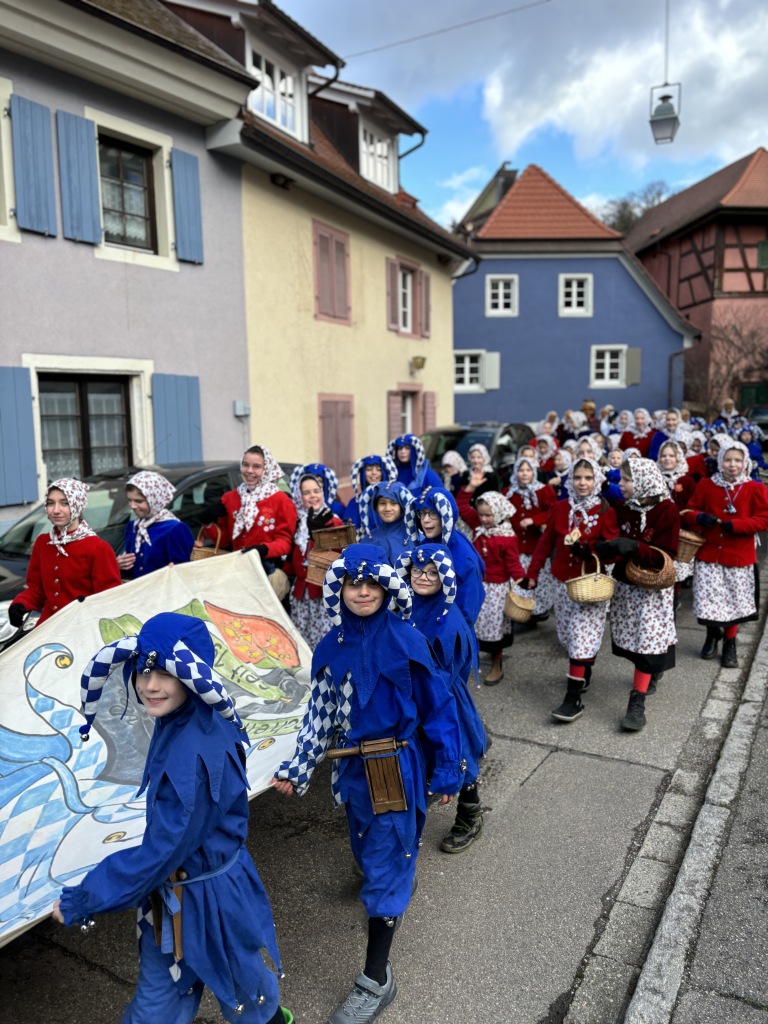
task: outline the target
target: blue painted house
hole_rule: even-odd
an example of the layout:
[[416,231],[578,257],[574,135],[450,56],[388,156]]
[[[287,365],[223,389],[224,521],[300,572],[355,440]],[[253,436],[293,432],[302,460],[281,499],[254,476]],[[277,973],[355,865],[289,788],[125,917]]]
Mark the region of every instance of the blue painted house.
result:
[[683,350],[691,347],[698,331],[675,309],[623,243],[621,235],[599,221],[538,166],[530,165],[519,177],[504,165],[478,198],[459,227],[478,251],[477,268],[465,268],[454,281],[454,371],[456,420],[539,421],[549,409],[579,408],[586,397],[594,400],[598,409],[607,403],[619,408],[646,406],[651,410],[679,404],[682,399]]

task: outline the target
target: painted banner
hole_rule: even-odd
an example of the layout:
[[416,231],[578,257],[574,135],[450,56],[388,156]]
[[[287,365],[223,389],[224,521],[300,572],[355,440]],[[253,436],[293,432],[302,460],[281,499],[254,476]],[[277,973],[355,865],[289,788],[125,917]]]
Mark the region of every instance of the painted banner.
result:
[[171,567],[70,605],[0,655],[0,947],[48,914],[63,885],[78,883],[84,873],[115,849],[140,843],[145,822],[145,798],[136,799],[153,724],[116,672],[103,690],[89,743],[80,740],[80,677],[90,658],[101,647],[123,636],[137,634],[148,617],[166,610],[198,617],[206,623],[216,648],[215,668],[224,679],[249,737],[247,768],[252,797],[265,790],[278,763],[292,755],[309,694],[311,653],[278,601],[256,555],[235,553]]

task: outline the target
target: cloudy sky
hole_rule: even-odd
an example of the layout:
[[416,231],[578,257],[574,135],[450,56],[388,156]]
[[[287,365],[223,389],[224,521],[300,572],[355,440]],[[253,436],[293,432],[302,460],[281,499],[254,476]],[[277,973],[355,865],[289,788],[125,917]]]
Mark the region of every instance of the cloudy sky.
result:
[[[423,209],[444,224],[460,217],[503,160],[520,169],[537,162],[576,197],[598,212],[602,203],[658,179],[679,190],[768,141],[768,0],[670,0],[669,81],[683,83],[681,128],[673,145],[655,146],[648,126],[650,88],[664,81],[664,32],[666,0],[474,0],[389,0],[381,5],[367,0],[278,0],[278,5],[347,62],[342,78],[382,90],[428,129],[427,143],[401,164],[403,187],[420,198]],[[472,20],[485,19],[449,32],[358,56],[352,55]]]

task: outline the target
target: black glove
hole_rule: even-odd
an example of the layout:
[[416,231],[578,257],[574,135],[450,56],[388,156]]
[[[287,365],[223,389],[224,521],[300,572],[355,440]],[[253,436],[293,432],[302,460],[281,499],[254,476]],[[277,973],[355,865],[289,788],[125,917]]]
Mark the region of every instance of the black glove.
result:
[[28,612],[28,610],[22,603],[12,603],[8,610],[8,619],[11,625],[15,628],[19,628],[23,623],[24,619]]
[[584,561],[589,558],[590,558],[592,553],[588,544],[583,544],[579,542],[576,542],[570,546],[575,557]]
[[734,522],[731,520],[723,520],[720,524],[723,531],[727,533],[734,533]]
[[718,518],[709,514],[701,512],[696,515],[696,523],[702,527],[709,528],[718,524]]
[[516,584],[520,589],[527,590],[531,589],[532,580],[528,577],[524,577]]
[[317,530],[328,527],[334,517],[331,509],[325,508],[317,512],[312,509],[308,510],[307,523],[311,535]]
[[199,516],[199,521],[201,525],[210,525],[216,523],[218,519],[226,515],[226,509],[222,502],[220,501],[203,509]]
[[259,555],[262,561],[267,557],[268,553],[268,546],[262,544],[245,547],[242,550],[243,553],[254,551]]

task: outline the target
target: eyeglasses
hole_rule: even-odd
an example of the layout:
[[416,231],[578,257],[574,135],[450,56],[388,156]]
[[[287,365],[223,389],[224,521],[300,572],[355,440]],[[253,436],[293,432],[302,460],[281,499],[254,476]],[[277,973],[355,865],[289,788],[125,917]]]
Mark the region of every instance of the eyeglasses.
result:
[[439,515],[436,511],[428,510],[421,510],[418,514],[419,519],[422,520],[426,519],[433,520],[437,520],[441,517]]
[[426,570],[412,566],[411,573],[411,577],[415,579],[425,578],[428,582],[436,582],[439,578],[439,572],[435,570]]

